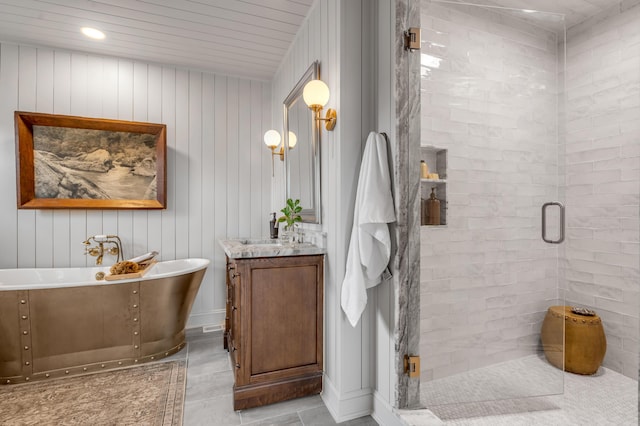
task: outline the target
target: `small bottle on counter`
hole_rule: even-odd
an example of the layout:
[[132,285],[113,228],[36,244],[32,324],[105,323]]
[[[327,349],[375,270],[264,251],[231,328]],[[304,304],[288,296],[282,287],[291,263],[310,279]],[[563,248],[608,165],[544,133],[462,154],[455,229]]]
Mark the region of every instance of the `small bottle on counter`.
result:
[[441,225],[440,218],[440,201],[436,197],[435,191],[435,187],[432,187],[432,191],[430,197],[427,201],[427,206],[428,218],[427,225]]
[[429,171],[428,166],[424,160],[421,160],[420,164],[421,166],[421,178],[423,179],[427,179],[429,175]]
[[270,238],[273,239],[277,239],[278,237],[278,230],[276,217],[276,213],[275,212],[271,213],[272,216],[270,222]]

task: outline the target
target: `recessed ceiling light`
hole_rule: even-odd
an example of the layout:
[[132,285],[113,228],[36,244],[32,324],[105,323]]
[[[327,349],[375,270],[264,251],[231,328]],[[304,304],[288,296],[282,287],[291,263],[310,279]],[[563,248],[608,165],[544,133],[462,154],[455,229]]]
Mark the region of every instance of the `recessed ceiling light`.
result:
[[101,31],[97,29],[89,27],[81,27],[81,32],[88,37],[95,39],[99,39],[100,40],[105,38],[105,34]]
[[526,9],[521,10],[525,13],[534,13],[537,11],[528,9]]

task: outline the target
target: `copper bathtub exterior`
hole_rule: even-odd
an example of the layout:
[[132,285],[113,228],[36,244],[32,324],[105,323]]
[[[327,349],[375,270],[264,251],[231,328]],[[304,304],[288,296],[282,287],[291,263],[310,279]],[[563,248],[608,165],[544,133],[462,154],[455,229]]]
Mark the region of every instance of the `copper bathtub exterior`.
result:
[[132,282],[113,281],[108,284],[0,291],[0,383],[9,384],[96,372],[155,360],[175,354],[185,346],[185,327],[195,298],[209,262],[205,264],[201,269],[173,276],[146,277]]

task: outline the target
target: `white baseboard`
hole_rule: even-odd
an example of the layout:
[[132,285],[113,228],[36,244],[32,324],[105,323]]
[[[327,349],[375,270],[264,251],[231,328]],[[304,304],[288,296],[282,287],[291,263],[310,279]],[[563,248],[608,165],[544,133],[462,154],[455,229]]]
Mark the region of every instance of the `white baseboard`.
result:
[[376,391],[373,396],[373,411],[371,415],[375,419],[378,424],[388,426],[406,426],[407,424],[396,414],[394,409],[388,402],[384,400],[380,394]]
[[335,387],[328,378],[324,375],[323,390],[321,397],[327,408],[336,422],[339,423],[350,420],[369,415],[372,413],[373,403],[373,397],[370,389],[361,390],[343,395],[339,395]]
[[402,425],[407,426],[444,426],[445,423],[434,414],[428,409],[407,409],[403,410],[397,410],[396,413],[402,420]]
[[193,314],[190,315],[187,322],[186,328],[193,328],[209,326],[224,326],[224,324],[226,313],[226,309],[217,309],[219,310],[210,311],[205,313]]
[[392,407],[388,402],[384,400],[381,394],[374,392],[374,407],[372,416],[380,425],[391,426],[441,426],[445,424],[428,409],[407,409],[399,410]]

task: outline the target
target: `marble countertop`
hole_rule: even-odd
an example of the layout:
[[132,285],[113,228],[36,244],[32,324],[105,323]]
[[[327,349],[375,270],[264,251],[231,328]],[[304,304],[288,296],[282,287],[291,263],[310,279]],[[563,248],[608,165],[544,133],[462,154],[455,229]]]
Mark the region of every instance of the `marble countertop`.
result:
[[220,245],[228,257],[236,259],[241,258],[276,257],[309,255],[324,254],[326,251],[322,248],[310,243],[294,243],[290,244],[284,243],[277,239],[265,239],[261,240],[253,239],[224,239],[218,241]]

